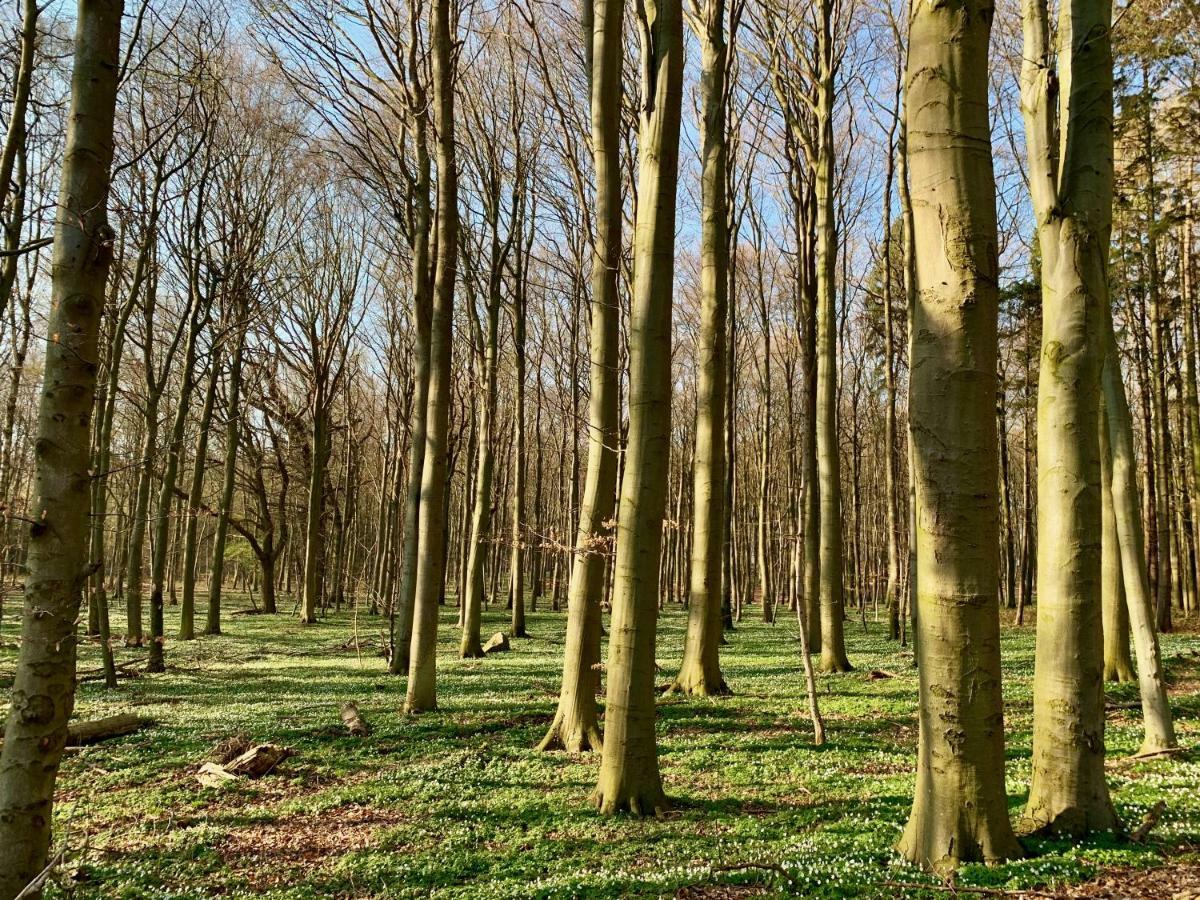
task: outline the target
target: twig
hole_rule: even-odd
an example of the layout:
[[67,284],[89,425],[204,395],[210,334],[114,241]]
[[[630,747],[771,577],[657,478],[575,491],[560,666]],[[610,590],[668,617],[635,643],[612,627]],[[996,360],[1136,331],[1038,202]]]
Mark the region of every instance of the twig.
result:
[[41,895],[42,888],[54,870],[64,860],[69,848],[69,840],[71,833],[71,825],[78,805],[73,803],[64,831],[62,843],[59,849],[50,859],[45,867],[15,896],[13,900],[23,900]]
[[1186,748],[1180,747],[1170,748],[1135,754],[1129,757],[1130,760],[1137,760],[1154,758],[1162,756],[1173,755],[1183,753]]

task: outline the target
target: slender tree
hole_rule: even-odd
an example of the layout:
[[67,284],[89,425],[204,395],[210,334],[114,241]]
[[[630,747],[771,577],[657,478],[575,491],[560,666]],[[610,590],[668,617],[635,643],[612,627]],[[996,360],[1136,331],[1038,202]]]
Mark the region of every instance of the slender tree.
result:
[[599,681],[601,630],[601,604],[617,477],[616,449],[620,432],[618,370],[620,308],[618,298],[622,219],[620,152],[623,0],[583,0],[590,97],[593,163],[595,168],[594,227],[592,250],[589,351],[588,454],[568,590],[568,614],[562,683],[556,715],[539,747],[544,750],[561,748],[573,752],[602,748],[595,697]]
[[458,248],[458,179],[454,125],[455,120],[454,77],[455,58],[451,0],[431,0],[432,79],[436,134],[437,193],[435,266],[430,335],[430,367],[426,416],[426,447],[424,455],[419,518],[418,551],[409,673],[405,710],[412,714],[436,708],[436,653],[439,599],[445,584],[445,517],[449,419],[452,385],[451,380],[453,312]]
[[[729,48],[726,41],[726,0],[706,0],[692,4],[687,20],[701,43],[701,321],[697,344],[697,386],[693,487],[692,546],[689,575],[688,624],[683,661],[672,689],[688,694],[715,695],[729,692],[720,667],[719,650],[722,633],[722,553],[725,504],[726,331],[730,266],[726,114],[728,99]],[[735,29],[742,4],[734,0],[732,17]]]

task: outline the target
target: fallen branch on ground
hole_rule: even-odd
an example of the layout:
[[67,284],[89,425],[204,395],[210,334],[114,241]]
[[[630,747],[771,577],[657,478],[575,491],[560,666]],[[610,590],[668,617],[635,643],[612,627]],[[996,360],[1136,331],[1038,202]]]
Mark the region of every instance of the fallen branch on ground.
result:
[[294,755],[294,750],[274,744],[261,744],[250,748],[223,766],[212,762],[207,762],[202,765],[197,775],[198,780],[205,786],[216,786],[245,777],[252,779],[262,777],[274,770],[282,761]]
[[152,720],[126,713],[96,720],[69,723],[66,746],[71,747],[88,745],[114,737],[130,734],[153,724]]
[[1060,894],[1027,889],[1020,889],[1012,890],[997,888],[963,886],[946,883],[925,883],[889,881],[878,882],[879,886],[911,890],[934,891],[942,891],[952,895],[965,894],[1000,897],[1018,897],[1059,898]]

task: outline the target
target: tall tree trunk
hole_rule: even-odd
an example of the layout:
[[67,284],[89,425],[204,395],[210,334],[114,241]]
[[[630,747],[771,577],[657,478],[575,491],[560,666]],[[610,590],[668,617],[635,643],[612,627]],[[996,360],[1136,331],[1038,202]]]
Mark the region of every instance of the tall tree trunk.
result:
[[436,708],[436,660],[439,599],[444,588],[445,500],[448,460],[449,411],[452,398],[452,347],[453,313],[458,247],[458,179],[454,127],[454,53],[456,24],[451,21],[451,0],[433,0],[430,28],[432,55],[433,107],[435,115],[437,175],[436,260],[432,298],[430,342],[430,372],[426,413],[426,435],[418,525],[418,544],[406,712],[415,713]]
[[37,430],[36,485],[27,558],[21,640],[0,763],[0,899],[14,898],[44,869],[50,844],[54,787],[74,700],[77,644],[76,623],[84,584],[88,576],[89,434],[94,397],[100,323],[114,235],[107,221],[122,8],[121,0],[79,0],[71,94],[54,240],[50,309]]
[[515,393],[514,404],[513,492],[511,511],[510,595],[512,607],[511,628],[514,637],[527,637],[523,572],[524,542],[523,525],[526,481],[525,396],[526,358],[526,316],[524,287],[520,282],[523,277],[519,271],[516,285],[513,314],[514,366]]
[[1112,61],[1109,31],[1111,9],[1104,3],[1064,5],[1058,27],[1057,65],[1064,88],[1056,87],[1046,0],[1024,0],[1023,9],[1024,50],[1021,77],[1021,98],[1029,157],[1031,193],[1041,259],[1043,326],[1038,394],[1038,490],[1037,635],[1034,686],[1032,778],[1023,824],[1030,830],[1076,835],[1112,828],[1117,824],[1104,775],[1103,648],[1101,590],[1101,510],[1098,403],[1108,294],[1107,265],[1113,185],[1112,136]]
[[1131,416],[1120,372],[1119,358],[1110,318],[1103,323],[1105,330],[1105,354],[1102,374],[1103,418],[1107,427],[1112,458],[1112,478],[1111,487],[1124,586],[1137,663],[1137,674],[1143,711],[1144,737],[1141,752],[1154,752],[1177,747],[1154,619],[1154,606],[1147,573],[1137,481],[1137,465]]
[[[391,621],[392,656],[389,660],[389,672],[396,675],[408,672],[415,600],[417,567],[419,556],[419,519],[426,438],[426,417],[429,389],[431,308],[427,279],[420,279],[419,274],[414,276],[413,299],[415,325],[414,334],[414,389],[411,440],[408,450],[407,479],[405,487],[403,537],[401,552],[401,570],[397,595],[394,599],[395,613]],[[415,273],[422,273],[428,269],[428,238],[418,242],[413,265]],[[424,203],[428,203],[428,182],[426,178]],[[421,227],[427,232],[426,224]]]
[[671,319],[683,58],[681,0],[654,0],[639,9],[642,40],[642,94],[639,136],[639,182],[634,244],[634,279],[630,325],[629,428],[621,487],[608,670],[605,738],[595,802],[603,815],[628,810],[635,814],[655,814],[666,806],[658,765],[655,732],[655,659],[658,575],[671,433]]
[[239,319],[231,363],[227,391],[223,477],[213,548],[206,621],[204,635],[221,635],[221,599],[224,569],[225,547],[232,507],[236,477],[236,465],[240,416],[240,397],[245,340],[244,323],[244,311],[239,309]]
[[[175,416],[168,439],[157,507],[151,569],[150,624],[150,643],[147,667],[148,672],[165,672],[164,653],[165,632],[163,618],[164,592],[167,570],[169,537],[176,483],[194,379],[199,332],[206,318],[195,308],[189,310],[190,320],[184,353],[179,397]],[[191,302],[197,305],[205,301],[194,295]]]
[[483,339],[483,356],[480,376],[484,396],[479,400],[478,413],[476,468],[473,493],[473,509],[467,549],[467,566],[462,604],[463,625],[460,646],[460,657],[477,658],[484,656],[481,641],[481,614],[485,591],[484,561],[492,548],[488,538],[490,532],[493,503],[494,447],[493,430],[497,401],[499,293],[488,297],[486,335],[480,335]]
[[920,698],[917,782],[912,812],[897,849],[910,861],[943,872],[968,861],[997,861],[1021,855],[1008,818],[1003,769],[1004,743],[998,606],[997,447],[994,407],[997,376],[997,234],[988,109],[988,43],[993,10],[990,0],[956,0],[913,6],[906,84],[907,150],[912,199],[916,302],[912,318],[910,412],[916,498],[916,644]]
[[325,502],[325,486],[329,449],[328,402],[324,388],[318,386],[314,403],[309,480],[306,514],[303,574],[303,584],[300,621],[305,624],[315,624],[318,616],[318,604],[324,598],[323,583],[324,547],[323,518]]
[[182,596],[180,606],[179,640],[192,640],[195,636],[195,586],[197,571],[198,539],[200,508],[203,501],[203,485],[207,459],[208,443],[215,403],[216,389],[220,371],[219,357],[214,349],[209,376],[206,386],[193,455],[193,465],[185,514],[186,518],[184,538],[183,577]]
[[[556,715],[539,747],[544,750],[561,748],[571,752],[602,749],[595,696],[599,683],[601,608],[617,474],[617,447],[620,431],[618,370],[620,312],[617,281],[620,267],[622,217],[620,151],[620,114],[623,49],[623,0],[584,0],[584,21],[589,71],[593,159],[595,170],[595,202],[590,311],[590,389],[588,401],[588,454],[568,590],[568,609],[562,683]],[[576,478],[572,476],[571,500],[575,502]],[[578,405],[572,378],[572,409]]]
[[817,329],[817,402],[815,426],[817,445],[817,475],[820,485],[820,584],[821,654],[819,667],[822,672],[844,672],[852,669],[846,654],[843,630],[844,611],[841,483],[838,432],[836,267],[838,239],[835,228],[835,148],[833,140],[835,53],[833,32],[836,0],[822,0],[817,52],[820,68],[817,95],[817,126],[819,130],[815,177]]
[[[157,445],[159,400],[161,395],[161,386],[151,386],[147,397],[144,412],[144,435],[126,561],[125,595],[127,622],[126,645],[141,647],[144,641],[142,614],[143,564],[143,552],[149,512],[149,499],[154,470],[154,461]],[[147,369],[147,379],[151,377]]]
[[728,314],[729,263],[729,215],[727,193],[726,75],[729,63],[725,32],[725,0],[706,0],[692,24],[701,44],[701,318],[697,343],[695,445],[693,471],[692,551],[690,557],[687,630],[682,665],[672,688],[686,694],[708,696],[729,693],[721,671],[719,653],[722,631],[722,555],[725,512],[726,321]]

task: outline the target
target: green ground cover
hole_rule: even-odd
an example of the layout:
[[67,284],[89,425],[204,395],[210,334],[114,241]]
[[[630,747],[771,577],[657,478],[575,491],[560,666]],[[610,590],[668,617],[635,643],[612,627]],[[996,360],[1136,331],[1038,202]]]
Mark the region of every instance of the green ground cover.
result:
[[[856,672],[818,679],[829,743],[812,747],[794,623],[742,622],[724,650],[725,673],[735,696],[713,700],[664,697],[659,704],[659,745],[664,781],[674,807],[662,820],[600,819],[587,803],[599,761],[593,756],[534,751],[556,703],[564,616],[532,613],[529,639],[516,639],[511,653],[477,661],[459,661],[453,608],[443,613],[439,662],[439,711],[412,719],[402,715],[403,680],[387,676],[379,648],[381,620],[341,613],[308,628],[286,616],[228,615],[225,636],[167,644],[168,673],[125,679],[114,693],[92,679],[81,684],[76,714],[87,719],[131,710],[156,720],[156,727],[75,752],[63,763],[56,832],[71,848],[50,896],[161,898],[223,896],[296,897],[363,896],[547,897],[712,896],[900,897],[947,896],[934,879],[900,862],[891,850],[907,815],[914,781],[917,681],[910,654],[885,639],[882,625],[847,625],[847,642]],[[1106,834],[1079,846],[1029,840],[1030,858],[995,868],[967,867],[958,885],[1052,891],[1112,867],[1143,867],[1187,861],[1200,843],[1200,754],[1130,762],[1141,738],[1135,685],[1112,686],[1108,721],[1109,775],[1118,811],[1131,830],[1159,800],[1166,810],[1144,845]],[[1008,792],[1014,817],[1027,791],[1030,763],[1033,628],[1004,630]],[[195,775],[218,742],[238,735],[290,746],[297,754],[261,780],[207,789]],[[1163,640],[1180,740],[1192,749],[1200,732],[1200,638],[1184,633]],[[681,655],[685,615],[671,608],[661,617],[658,656],[665,685]],[[339,719],[339,706],[354,699],[375,730],[365,740],[348,736]],[[80,657],[84,676],[99,669],[98,648],[88,644]],[[15,649],[0,649],[0,677],[9,685]],[[485,635],[504,627],[505,613],[485,613]],[[136,659],[142,651],[122,649],[117,661]]]

